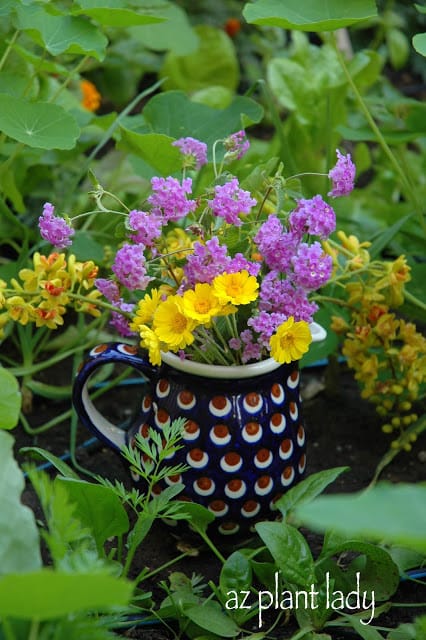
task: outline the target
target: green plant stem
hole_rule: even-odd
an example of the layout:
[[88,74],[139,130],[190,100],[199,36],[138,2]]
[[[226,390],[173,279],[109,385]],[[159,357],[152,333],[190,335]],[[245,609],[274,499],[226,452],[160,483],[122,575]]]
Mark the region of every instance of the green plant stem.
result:
[[28,640],[37,640],[39,634],[38,634],[40,623],[38,619],[32,619],[31,624],[30,631],[28,636]]
[[179,555],[146,574],[144,576],[144,569],[139,573],[134,580],[137,585],[141,580],[143,581],[151,578],[160,572],[166,569],[176,563],[182,560],[190,554],[188,552],[184,552]]
[[16,30],[13,34],[6,48],[0,61],[0,71],[2,71],[3,67],[4,66],[11,51],[20,33],[20,30]]
[[74,68],[68,72],[66,78],[62,84],[58,88],[56,92],[50,97],[49,102],[51,103],[55,102],[59,95],[63,92],[73,79],[75,75],[79,74],[89,58],[89,55],[85,55]]
[[380,146],[398,175],[399,175],[403,186],[403,191],[405,196],[412,204],[418,216],[420,225],[426,236],[426,222],[420,205],[415,197],[415,193],[409,180],[405,173],[385,139],[379,128],[373,118],[363,98],[350,73],[343,55],[336,43],[336,38],[331,38],[340,64],[350,86],[361,109],[365,116],[370,127],[375,135]]
[[202,530],[197,528],[195,530],[200,536],[214,554],[219,560],[222,564],[225,564],[226,560],[225,558],[220,552],[210,539],[206,533]]

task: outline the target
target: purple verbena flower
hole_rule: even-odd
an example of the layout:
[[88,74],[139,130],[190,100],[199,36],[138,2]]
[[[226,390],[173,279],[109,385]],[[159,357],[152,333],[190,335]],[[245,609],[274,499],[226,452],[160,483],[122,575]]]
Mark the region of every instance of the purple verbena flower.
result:
[[94,281],[95,286],[104,296],[107,300],[113,304],[119,303],[120,299],[120,293],[118,285],[115,281],[103,278],[99,278]]
[[259,334],[259,343],[264,347],[269,347],[269,342],[270,338],[276,330],[288,317],[283,313],[274,312],[270,313],[266,311],[260,311],[259,314],[248,319],[247,324],[255,331]]
[[[117,311],[118,312],[112,312],[111,316],[110,325],[116,329],[118,333],[125,337],[131,337],[135,335],[135,332],[131,331],[129,327],[129,322],[124,315]],[[120,300],[119,308],[123,311],[130,313],[134,312],[135,304],[130,303],[126,303]]]
[[165,224],[169,221],[177,221],[196,209],[197,204],[196,200],[188,200],[186,194],[191,194],[192,182],[191,178],[184,178],[181,185],[177,178],[169,177],[165,178],[153,177],[151,180],[152,189],[153,193],[148,197],[148,201],[151,205],[153,210],[157,215],[162,215]]
[[289,220],[290,226],[292,231],[298,234],[300,238],[306,233],[312,235],[316,235],[324,239],[328,237],[336,228],[336,218],[335,213],[332,207],[324,201],[319,194],[310,199],[300,199],[295,210],[290,213]]
[[163,218],[154,211],[149,213],[137,210],[133,210],[129,212],[128,220],[128,224],[131,230],[135,231],[137,233],[131,235],[131,239],[136,243],[140,243],[148,247],[152,247],[155,241],[161,234],[163,223]]
[[204,244],[198,242],[194,242],[193,253],[188,255],[184,269],[185,277],[189,286],[194,286],[197,282],[204,283],[211,283],[216,276],[226,271],[230,261],[226,246],[221,246],[217,237],[214,236]]
[[328,176],[332,181],[333,185],[332,191],[328,192],[328,196],[337,197],[346,195],[353,191],[356,171],[356,168],[351,159],[351,155],[349,154],[345,155],[341,154],[339,150],[335,150],[338,158],[336,165],[329,171]]
[[292,259],[294,272],[290,277],[296,285],[304,288],[305,290],[310,291],[317,289],[326,284],[330,277],[332,272],[332,258],[324,252],[319,242],[314,242],[313,244],[301,243],[296,254]]
[[260,343],[256,340],[251,330],[248,329],[241,332],[240,336],[242,341],[244,345],[243,352],[241,358],[243,363],[245,364],[251,360],[258,361],[261,359],[262,353],[262,347]]
[[244,130],[241,130],[237,132],[232,134],[225,139],[223,143],[226,150],[225,158],[229,161],[236,159],[241,159],[249,149],[250,145],[249,141]]
[[256,200],[250,196],[249,192],[239,188],[238,178],[234,178],[223,185],[217,185],[215,188],[215,195],[212,200],[208,200],[208,204],[211,208],[214,215],[225,219],[228,224],[232,224],[239,227],[242,223],[238,216],[243,213],[248,214],[253,206],[256,204]]
[[230,338],[228,342],[229,347],[233,350],[238,350],[240,349],[242,344],[240,339],[238,338]]
[[177,140],[172,143],[172,146],[178,147],[181,152],[184,156],[186,161],[190,167],[193,167],[198,170],[207,163],[207,145],[204,143],[192,137],[185,137]]
[[69,225],[65,219],[55,216],[54,213],[55,208],[51,203],[47,202],[44,205],[42,214],[39,218],[39,224],[40,234],[43,239],[51,243],[55,248],[60,249],[66,248],[72,244],[71,238],[75,232],[73,228]]
[[235,273],[244,270],[248,271],[249,275],[257,276],[262,265],[258,262],[249,261],[243,254],[237,253],[229,262],[226,268],[226,273]]
[[283,227],[277,216],[272,213],[259,229],[254,239],[265,262],[270,269],[279,271],[285,273],[290,269],[292,258],[296,252],[300,239],[296,233],[290,232],[284,232]]
[[117,251],[112,269],[119,281],[130,290],[145,290],[152,278],[146,274],[146,265],[144,253],[145,246],[141,244],[130,244],[126,243]]
[[283,279],[278,271],[272,271],[265,275],[261,283],[259,295],[259,310],[271,313],[279,313],[284,315],[284,320],[291,316],[297,321],[303,320],[311,323],[313,315],[318,309],[318,305],[314,302],[308,300],[307,293],[303,288],[295,286],[292,281],[288,278]]

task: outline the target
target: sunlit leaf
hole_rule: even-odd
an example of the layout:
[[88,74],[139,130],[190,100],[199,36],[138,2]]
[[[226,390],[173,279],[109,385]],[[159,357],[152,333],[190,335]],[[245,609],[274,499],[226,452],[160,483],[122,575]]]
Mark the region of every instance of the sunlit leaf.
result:
[[75,145],[80,132],[75,119],[60,106],[41,102],[33,103],[4,94],[0,94],[0,130],[8,136],[31,147],[47,149],[72,149]]
[[419,33],[421,34],[416,34],[412,39],[412,43],[415,50],[420,54],[424,56],[426,56],[426,33]]
[[[102,573],[74,573],[56,572],[47,568],[35,572],[16,575],[6,575],[0,581],[0,615],[26,619],[46,620],[74,613],[78,611],[103,611],[109,607],[119,605],[123,606],[128,603],[133,591],[133,583]],[[27,598],[22,595],[29,594]]]

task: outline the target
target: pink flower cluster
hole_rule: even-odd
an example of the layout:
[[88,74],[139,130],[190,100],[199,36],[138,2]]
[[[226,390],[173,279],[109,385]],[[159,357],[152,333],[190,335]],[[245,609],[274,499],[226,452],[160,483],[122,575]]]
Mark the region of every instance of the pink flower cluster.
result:
[[191,137],[184,137],[173,142],[172,145],[178,148],[184,156],[186,162],[192,167],[198,170],[207,163],[207,145],[200,141]]
[[356,171],[356,168],[351,159],[350,153],[345,156],[338,150],[336,150],[338,160],[334,168],[330,170],[328,177],[332,180],[333,186],[332,190],[328,194],[329,196],[338,197],[348,195],[353,190]]
[[54,215],[55,208],[52,204],[47,202],[44,205],[42,214],[39,218],[39,224],[40,234],[43,239],[49,242],[58,249],[66,248],[72,244],[71,238],[75,233],[73,228],[68,224],[64,218],[61,218]]
[[233,178],[228,182],[223,185],[217,185],[215,188],[215,195],[213,199],[207,201],[214,215],[220,217],[224,218],[227,223],[236,226],[241,226],[242,220],[239,218],[240,214],[249,214],[252,207],[258,202],[252,197],[249,192],[239,188],[239,183],[237,178]]

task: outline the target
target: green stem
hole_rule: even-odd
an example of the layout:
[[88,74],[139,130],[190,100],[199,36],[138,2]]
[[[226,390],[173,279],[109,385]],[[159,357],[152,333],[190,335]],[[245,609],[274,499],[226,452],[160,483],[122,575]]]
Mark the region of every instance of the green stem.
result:
[[38,636],[39,629],[40,623],[38,619],[33,619],[31,623],[30,631],[28,636],[28,640],[37,640]]
[[144,581],[151,578],[160,572],[178,562],[182,560],[189,555],[188,552],[184,552],[153,570],[145,574],[143,569],[134,580],[137,585],[141,579]]
[[8,619],[9,618],[3,617],[2,616],[0,623],[0,628],[2,628],[6,640],[16,640],[16,636],[14,632],[11,624]]
[[66,78],[62,84],[58,88],[56,92],[50,97],[49,102],[51,103],[55,102],[59,95],[63,92],[73,79],[75,75],[79,74],[81,70],[84,66],[89,58],[86,54],[74,68],[68,72]]
[[418,202],[409,180],[396,158],[372,116],[348,69],[343,55],[336,43],[335,37],[332,40],[338,58],[343,71],[359,105],[366,118],[369,125],[375,135],[380,146],[398,175],[399,175],[403,186],[404,195],[412,204],[418,214],[420,225],[426,235],[426,222],[424,219],[422,210]]
[[404,289],[404,296],[405,300],[409,302],[423,310],[426,310],[426,304],[408,291]]
[[13,34],[6,49],[5,50],[2,57],[0,61],[0,71],[2,71],[3,67],[4,66],[9,55],[21,31],[17,30],[13,33]]

